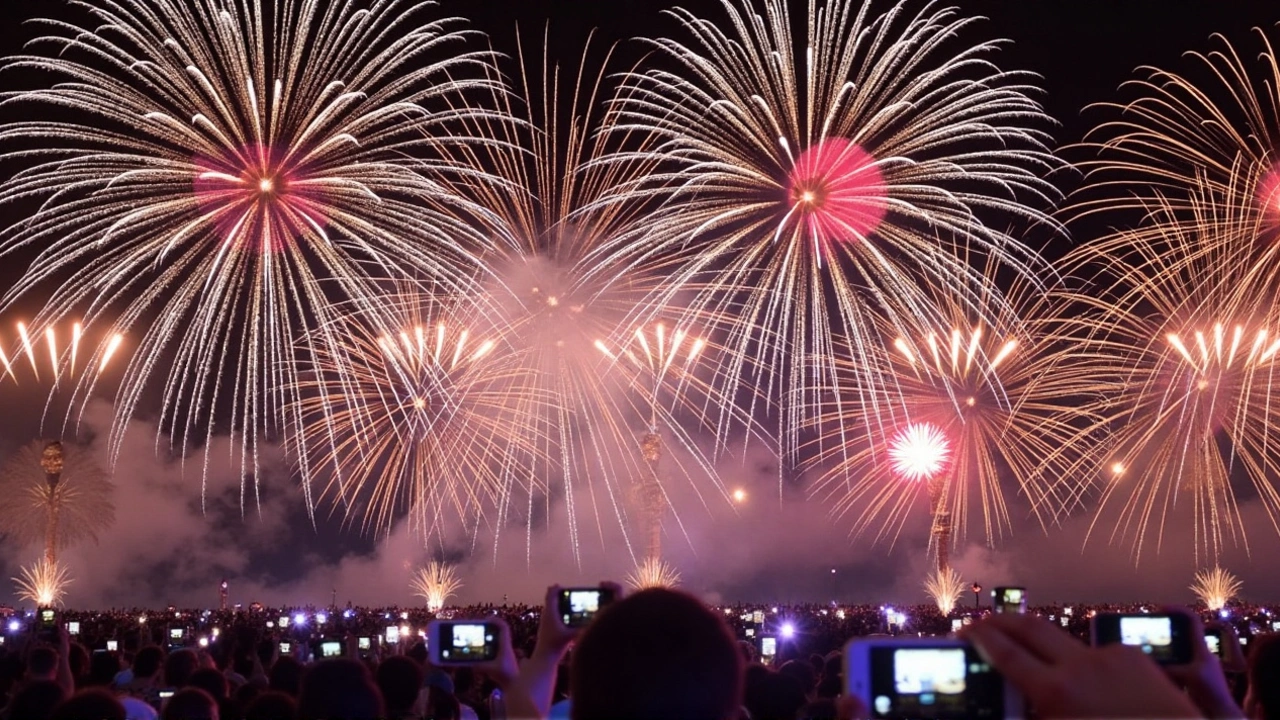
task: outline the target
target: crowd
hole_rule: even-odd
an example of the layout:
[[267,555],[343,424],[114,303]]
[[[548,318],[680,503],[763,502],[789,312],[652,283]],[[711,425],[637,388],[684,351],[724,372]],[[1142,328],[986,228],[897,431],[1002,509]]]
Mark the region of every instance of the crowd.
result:
[[[971,642],[994,668],[1022,692],[1039,717],[1227,717],[1280,718],[1280,633],[1280,624],[1266,607],[1236,605],[1221,613],[1184,612],[1191,618],[1198,643],[1191,664],[1160,667],[1135,648],[1118,645],[1095,649],[1084,642],[1092,615],[1101,612],[1161,612],[1160,608],[1138,605],[1036,607],[1024,615],[992,615],[989,608],[962,607],[943,617],[933,606],[741,605],[709,607],[682,593],[649,590],[612,603],[582,631],[566,627],[558,617],[553,587],[544,608],[508,604],[448,608],[438,616],[486,620],[501,626],[501,650],[495,659],[459,666],[432,665],[423,632],[435,614],[411,608],[331,608],[62,612],[50,633],[33,613],[18,612],[5,618],[0,656],[0,720],[100,719],[228,720],[266,718],[414,718],[494,720],[529,717],[618,718],[854,718],[874,716],[847,691],[842,650],[849,638],[870,635],[909,637],[957,634]],[[1223,635],[1222,659],[1209,652],[1202,637],[1206,618]]]

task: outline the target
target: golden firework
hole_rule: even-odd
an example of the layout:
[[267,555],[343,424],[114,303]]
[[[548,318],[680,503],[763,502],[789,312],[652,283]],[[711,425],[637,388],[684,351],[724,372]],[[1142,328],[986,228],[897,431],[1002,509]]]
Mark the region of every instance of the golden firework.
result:
[[459,591],[463,585],[453,566],[438,561],[434,561],[419,569],[411,580],[411,587],[415,595],[424,598],[427,604],[427,609],[432,612],[437,612],[443,608],[448,599]]

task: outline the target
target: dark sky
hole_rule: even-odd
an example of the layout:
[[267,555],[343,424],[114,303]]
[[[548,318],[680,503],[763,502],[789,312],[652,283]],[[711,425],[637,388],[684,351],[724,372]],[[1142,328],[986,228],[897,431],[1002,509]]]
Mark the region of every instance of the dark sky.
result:
[[[228,576],[235,601],[326,602],[335,588],[341,602],[408,602],[405,568],[428,554],[402,531],[380,546],[322,518],[313,531],[284,462],[270,461],[261,516],[251,508],[241,520],[235,471],[213,463],[207,512],[200,512],[199,458],[186,467],[156,456],[154,427],[139,422],[116,471],[121,517],[99,546],[82,547],[65,554],[77,578],[69,600],[74,606],[213,602],[218,579]],[[730,485],[747,487],[752,498],[740,514],[690,503],[681,516],[690,541],[673,530],[666,543],[689,588],[710,597],[789,600],[920,601],[926,522],[918,518],[892,550],[850,544],[839,521],[827,519],[825,509],[797,498],[777,499],[775,466],[766,458],[748,458],[721,467]],[[1183,52],[1210,49],[1210,33],[1223,33],[1252,56],[1258,46],[1249,29],[1280,21],[1276,3],[1173,0],[956,0],[964,11],[991,19],[978,33],[1014,41],[997,60],[1003,68],[1031,70],[1043,76],[1045,107],[1060,124],[1055,133],[1059,145],[1077,143],[1099,116],[1085,106],[1120,98],[1116,88],[1144,63],[1175,70],[1188,67]],[[1163,555],[1148,557],[1136,572],[1126,551],[1095,541],[1082,550],[1087,517],[1075,517],[1046,537],[1031,522],[1019,521],[1015,537],[993,552],[974,545],[955,553],[959,570],[987,585],[1027,584],[1040,599],[1116,599],[1184,600],[1194,565],[1187,533],[1174,532]],[[665,0],[455,0],[444,3],[447,12],[471,17],[500,50],[511,50],[514,25],[537,34],[548,19],[563,61],[573,60],[589,29],[598,28],[604,41],[679,31],[672,20],[659,15]],[[460,540],[448,547],[451,556],[465,563],[463,599],[533,598],[547,582],[591,582],[624,574],[628,562],[593,539],[585,546],[582,570],[575,568],[553,516],[550,531],[536,534],[528,553],[519,532],[505,538],[495,559],[489,537],[470,547]],[[46,386],[2,380],[0,390],[0,455],[38,435]],[[1267,561],[1280,541],[1255,517],[1251,559],[1243,549],[1228,552],[1224,562],[1245,580],[1245,595],[1259,599],[1280,599],[1280,576]],[[16,52],[32,31],[16,20],[57,11],[59,0],[3,0],[5,20],[0,26],[0,54]],[[12,575],[37,550],[0,544],[0,578]],[[86,414],[83,433],[100,440],[112,409],[99,401]],[[16,257],[0,260],[0,288],[13,282],[22,266]],[[0,342],[10,343],[13,323],[26,307],[0,314]],[[717,17],[718,0],[690,0],[683,5],[704,16]],[[10,599],[8,583],[0,582],[0,604]]]

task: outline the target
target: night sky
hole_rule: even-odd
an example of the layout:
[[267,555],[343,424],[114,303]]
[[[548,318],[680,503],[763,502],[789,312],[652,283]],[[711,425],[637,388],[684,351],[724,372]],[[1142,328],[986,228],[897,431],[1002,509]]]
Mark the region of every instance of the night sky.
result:
[[[504,535],[495,555],[491,536],[472,541],[459,536],[425,549],[402,529],[380,544],[320,514],[313,527],[284,458],[267,458],[261,505],[240,510],[238,472],[228,465],[226,441],[215,444],[205,509],[201,511],[200,459],[188,458],[185,467],[157,448],[153,409],[143,411],[131,431],[116,472],[118,521],[96,547],[90,544],[63,553],[76,579],[67,599],[71,606],[212,605],[219,579],[229,577],[233,602],[328,603],[334,590],[340,603],[408,603],[406,568],[438,555],[464,564],[462,600],[534,599],[546,584],[621,579],[631,563],[615,542],[606,549],[595,534],[584,535],[582,568],[575,567],[562,522],[535,532],[527,549],[522,530]],[[893,549],[849,542],[843,522],[832,519],[798,487],[778,488],[779,469],[766,454],[749,452],[721,466],[728,487],[745,487],[751,498],[736,515],[727,507],[704,508],[692,497],[681,508],[685,534],[668,522],[667,558],[682,570],[687,588],[710,599],[795,601],[922,602],[927,518],[915,517]],[[1057,146],[1072,146],[1106,113],[1085,109],[1089,104],[1124,99],[1118,88],[1141,64],[1182,71],[1193,66],[1183,52],[1214,49],[1209,35],[1221,32],[1250,57],[1261,47],[1250,29],[1280,21],[1275,2],[1200,0],[955,0],[965,12],[990,18],[972,38],[1003,37],[1013,42],[996,60],[1002,68],[1034,71],[1043,77],[1043,104],[1060,125],[1053,130]],[[1073,517],[1046,536],[1032,520],[1015,514],[1015,534],[992,552],[977,544],[953,552],[954,563],[964,576],[987,585],[1020,584],[1030,587],[1033,599],[1190,601],[1187,587],[1194,571],[1189,530],[1172,532],[1161,555],[1148,554],[1135,572],[1127,547],[1107,547],[1105,536],[1083,546],[1089,516]],[[680,31],[674,21],[659,14],[666,0],[445,0],[445,13],[470,17],[499,50],[514,53],[514,29],[539,37],[548,18],[559,61],[573,62],[592,27],[605,42]],[[1243,547],[1227,550],[1222,563],[1244,580],[1244,596],[1260,600],[1280,600],[1280,575],[1271,559],[1280,543],[1258,506],[1246,502],[1252,556]],[[47,386],[29,382],[18,388],[8,379],[0,382],[0,458],[40,435]],[[16,20],[60,12],[60,0],[4,0],[5,22],[0,23],[0,54],[15,53],[34,31]],[[0,540],[0,604],[12,602],[9,577],[39,552]],[[81,438],[101,445],[112,411],[106,399],[91,402],[80,427]],[[11,341],[13,322],[29,317],[34,305],[25,301],[0,314],[0,338]],[[29,259],[16,255],[0,259],[0,288],[8,289]],[[705,17],[718,17],[719,0],[689,0],[682,5]],[[1057,180],[1064,191],[1072,191],[1079,177],[1066,172]],[[1042,252],[1058,258],[1068,245],[1061,238]],[[17,220],[15,208],[0,208],[0,224]],[[1099,230],[1075,226],[1075,243]],[[1072,161],[1089,156],[1077,148],[1064,153]],[[9,90],[12,79],[0,75],[0,90]],[[627,43],[627,52],[641,53],[638,43]]]

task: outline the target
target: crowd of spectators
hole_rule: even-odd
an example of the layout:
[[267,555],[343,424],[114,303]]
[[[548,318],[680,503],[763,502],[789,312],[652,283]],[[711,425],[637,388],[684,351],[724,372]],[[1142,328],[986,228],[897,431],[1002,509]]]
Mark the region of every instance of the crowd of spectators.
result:
[[[957,633],[972,640],[994,665],[1035,704],[1040,716],[1227,717],[1280,717],[1280,619],[1264,606],[1236,604],[1219,613],[1189,611],[1199,634],[1204,620],[1217,626],[1231,644],[1220,660],[1201,647],[1192,666],[1163,672],[1145,657],[1119,654],[1133,648],[1092,648],[1070,637],[1087,638],[1090,618],[1098,612],[1162,612],[1156,605],[1067,605],[1030,608],[1025,616],[991,615],[991,607],[958,607],[945,617],[934,606],[758,605],[707,606],[684,594],[649,590],[608,607],[579,637],[540,607],[512,604],[452,607],[435,614],[419,608],[332,608],[63,611],[53,632],[43,632],[37,614],[21,610],[4,616],[0,649],[0,720],[83,718],[226,720],[260,718],[420,718],[492,720],[525,717],[575,717],[831,718],[868,716],[845,692],[841,651],[851,638],[871,635],[940,637]],[[495,661],[460,667],[432,666],[423,638],[427,623],[434,618],[483,619],[506,627],[504,654]]]

